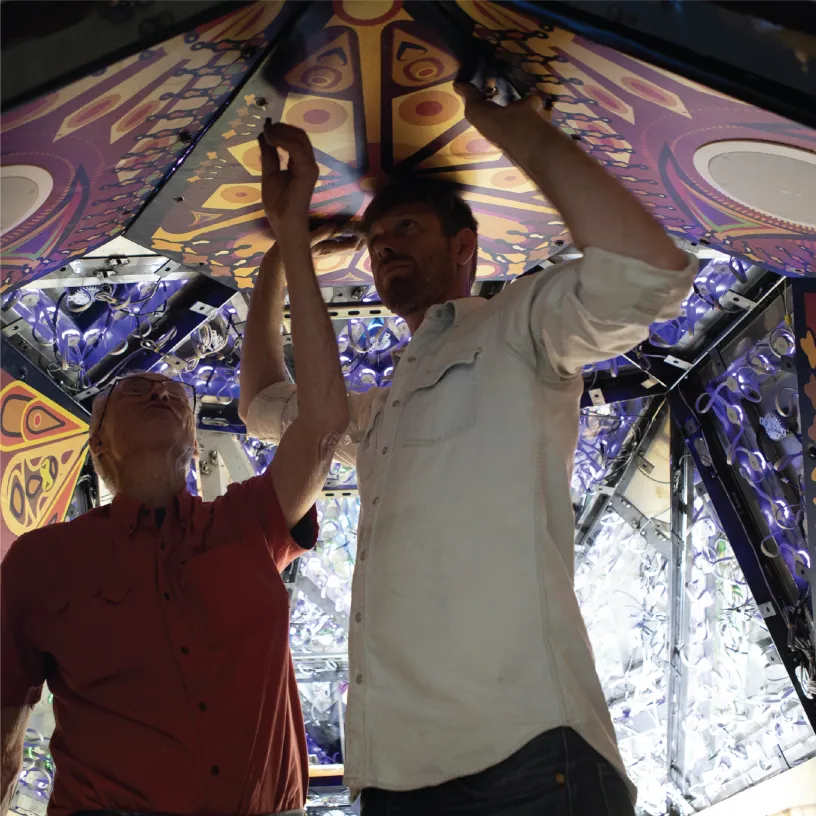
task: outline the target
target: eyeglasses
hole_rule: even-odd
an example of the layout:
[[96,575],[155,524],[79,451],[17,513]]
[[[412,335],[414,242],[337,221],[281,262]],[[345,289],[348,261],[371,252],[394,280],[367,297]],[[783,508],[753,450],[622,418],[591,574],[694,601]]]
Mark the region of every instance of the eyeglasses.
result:
[[195,411],[197,394],[193,386],[183,382],[167,380],[155,380],[147,377],[131,376],[116,381],[111,388],[104,406],[98,427],[97,432],[101,429],[105,414],[115,391],[119,391],[123,397],[143,396],[152,392],[157,386],[161,386],[171,400],[178,401],[186,401],[194,413]]

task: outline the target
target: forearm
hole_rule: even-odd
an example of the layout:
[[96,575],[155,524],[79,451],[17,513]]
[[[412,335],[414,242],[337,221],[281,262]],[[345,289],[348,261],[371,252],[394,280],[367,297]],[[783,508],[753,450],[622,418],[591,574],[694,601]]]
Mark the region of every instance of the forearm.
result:
[[16,757],[4,758],[0,772],[0,816],[5,816],[9,809],[11,801],[22,766],[22,748]]
[[557,128],[541,119],[539,128],[527,137],[523,145],[511,145],[506,151],[509,157],[525,171],[562,216],[576,247],[581,250],[590,246],[627,256],[667,270],[683,270],[689,261],[684,253],[676,247],[663,228],[622,184]]
[[279,248],[276,243],[265,255],[260,267],[251,299],[243,336],[240,378],[239,414],[245,422],[252,401],[265,387],[286,380],[286,372],[281,331],[284,301],[284,272]]
[[292,318],[292,338],[297,378],[299,415],[303,422],[327,435],[345,432],[349,421],[349,409],[334,331],[315,275],[308,231],[304,222],[303,231],[290,231],[284,240],[280,241],[282,259],[288,288]]

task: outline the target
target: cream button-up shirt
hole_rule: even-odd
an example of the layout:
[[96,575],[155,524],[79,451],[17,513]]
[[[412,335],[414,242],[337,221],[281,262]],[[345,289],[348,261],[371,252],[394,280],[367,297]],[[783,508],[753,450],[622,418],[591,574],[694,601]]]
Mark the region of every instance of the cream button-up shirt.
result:
[[[430,786],[483,770],[504,760],[537,735],[562,726],[572,728],[626,776],[573,586],[574,518],[569,486],[578,435],[583,366],[625,352],[646,338],[651,322],[677,317],[699,266],[691,256],[684,272],[668,271],[590,247],[581,259],[516,280],[490,301],[470,297],[431,308],[401,357],[391,386],[349,395],[352,421],[336,457],[357,467],[361,506],[350,620],[345,772],[354,796],[365,786],[400,791]],[[296,386],[283,383],[267,387],[250,405],[247,433],[276,442],[297,413]]]

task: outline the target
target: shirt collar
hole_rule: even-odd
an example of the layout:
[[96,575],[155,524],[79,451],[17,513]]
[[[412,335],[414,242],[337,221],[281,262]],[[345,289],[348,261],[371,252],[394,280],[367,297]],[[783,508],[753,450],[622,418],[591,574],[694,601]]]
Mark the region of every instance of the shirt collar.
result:
[[440,305],[436,305],[431,307],[426,311],[425,318],[432,321],[441,321],[453,319],[453,324],[456,328],[464,319],[468,315],[478,308],[486,303],[486,299],[479,297],[469,297],[452,300]]
[[[123,494],[117,494],[114,498],[111,505],[111,516],[115,525],[129,536],[136,530],[140,517],[149,515],[151,511],[144,503],[133,497]],[[167,508],[169,513],[176,511],[182,528],[186,527],[192,513],[193,503],[193,497],[186,488],[174,496]]]

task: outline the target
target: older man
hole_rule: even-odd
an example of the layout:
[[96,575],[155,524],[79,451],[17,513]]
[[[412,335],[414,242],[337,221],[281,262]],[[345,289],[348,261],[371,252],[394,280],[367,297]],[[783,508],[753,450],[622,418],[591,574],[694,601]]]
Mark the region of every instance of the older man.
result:
[[[383,302],[406,321],[414,336],[398,363],[391,386],[350,396],[351,424],[337,454],[357,463],[361,508],[351,613],[346,775],[351,788],[362,791],[363,815],[566,816],[633,813],[632,797],[573,588],[574,519],[570,497],[571,467],[577,440],[583,366],[627,351],[647,336],[649,323],[677,315],[697,267],[621,184],[548,121],[538,98],[501,107],[482,99],[474,86],[460,86],[468,120],[520,167],[560,212],[583,258],[515,281],[490,302],[470,297],[477,252],[476,222],[467,204],[445,187],[424,182],[394,183],[376,195],[363,219],[375,284]],[[303,394],[274,368],[275,346],[244,346],[242,409],[252,433],[276,440],[297,414]],[[279,307],[267,288],[256,289],[248,323],[280,325]],[[280,343],[279,333],[268,331],[269,342]]]
[[307,210],[316,175],[307,171],[292,190],[290,173],[268,176],[263,187],[270,221],[286,264],[291,301],[300,308],[293,325],[301,400],[301,415],[283,437],[272,463],[265,474],[231,486],[225,495],[208,504],[190,495],[184,484],[195,455],[195,395],[188,386],[154,373],[127,376],[94,401],[90,444],[95,466],[116,495],[111,505],[98,508],[73,521],[37,530],[16,540],[2,565],[2,813],[6,811],[20,768],[27,718],[46,680],[53,694],[56,726],[51,742],[57,773],[48,813],[55,816],[89,812],[156,814],[301,814],[308,780],[305,734],[288,643],[288,596],[278,573],[316,540],[316,517],[312,506],[326,476],[336,442],[350,421],[334,335],[315,280],[306,226]]

